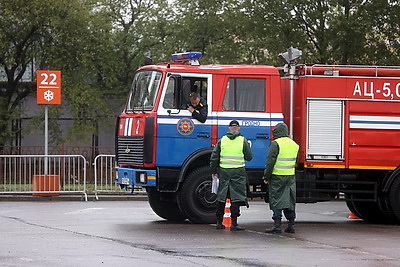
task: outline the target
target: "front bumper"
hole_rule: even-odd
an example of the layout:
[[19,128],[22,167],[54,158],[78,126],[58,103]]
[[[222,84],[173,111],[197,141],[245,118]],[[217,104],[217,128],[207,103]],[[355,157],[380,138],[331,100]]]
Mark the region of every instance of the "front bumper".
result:
[[156,170],[152,170],[136,169],[120,167],[116,167],[117,173],[117,183],[121,185],[135,185],[144,187],[149,186],[156,186]]

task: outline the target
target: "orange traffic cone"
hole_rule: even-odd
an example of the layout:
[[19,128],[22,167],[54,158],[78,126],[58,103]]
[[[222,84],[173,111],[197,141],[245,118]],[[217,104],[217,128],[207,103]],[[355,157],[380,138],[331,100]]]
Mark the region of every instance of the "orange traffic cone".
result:
[[355,213],[350,212],[349,216],[346,218],[351,219],[361,219],[359,217],[354,214]]
[[228,228],[231,227],[231,213],[230,209],[231,203],[229,198],[227,198],[225,204],[224,214],[223,221],[223,225]]

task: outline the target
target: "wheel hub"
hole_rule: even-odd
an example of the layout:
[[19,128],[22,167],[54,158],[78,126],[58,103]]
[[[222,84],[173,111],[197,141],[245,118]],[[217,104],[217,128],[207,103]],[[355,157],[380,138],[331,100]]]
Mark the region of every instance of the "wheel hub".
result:
[[216,204],[216,200],[217,196],[216,194],[211,193],[211,182],[204,182],[200,184],[199,185],[196,190],[197,201],[204,207],[208,209],[212,209],[215,208]]

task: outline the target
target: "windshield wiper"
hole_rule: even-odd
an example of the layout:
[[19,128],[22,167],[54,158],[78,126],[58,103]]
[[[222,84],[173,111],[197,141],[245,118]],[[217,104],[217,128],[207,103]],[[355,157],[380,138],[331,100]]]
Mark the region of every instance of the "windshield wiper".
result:
[[144,111],[145,106],[144,104],[146,97],[148,101],[149,99],[149,92],[145,89],[143,93],[143,95],[141,101],[142,109],[142,113],[146,113]]
[[137,91],[137,80],[135,80],[132,86],[133,93],[130,100],[131,101],[130,105],[131,103],[131,108],[133,113],[135,113],[134,101]]

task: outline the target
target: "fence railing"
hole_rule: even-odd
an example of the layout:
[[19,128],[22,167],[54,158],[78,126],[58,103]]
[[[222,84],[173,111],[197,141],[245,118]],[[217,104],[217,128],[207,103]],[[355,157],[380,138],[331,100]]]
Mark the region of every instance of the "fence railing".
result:
[[[83,155],[88,162],[93,163],[96,156],[100,154],[107,154],[111,155],[115,153],[114,147],[104,146],[73,146],[61,144],[59,145],[49,145],[48,150],[49,148],[48,155]],[[44,155],[44,146],[0,146],[0,155]],[[87,183],[94,183],[94,165],[90,163],[87,167],[86,171]]]
[[[87,201],[88,191],[94,193],[96,200],[98,200],[100,194],[113,194],[144,193],[143,187],[123,188],[116,184],[115,155],[101,154],[96,156],[92,164],[87,161],[83,155],[0,155],[0,194],[28,194],[45,196],[49,196],[63,194],[82,194]],[[94,181],[87,181],[87,167],[91,167],[94,171]]]
[[81,193],[87,201],[86,172],[87,160],[81,155],[0,155],[0,194],[21,194],[44,195],[56,195],[68,193]]
[[115,155],[97,155],[94,160],[94,189],[96,200],[98,199],[98,192],[109,192],[120,191],[120,189],[115,182],[115,176],[116,178],[115,171]]
[[[116,169],[115,171],[116,164],[115,159],[115,155],[99,154],[101,155],[96,156],[93,163],[94,167],[94,192],[97,201],[99,193],[113,194],[127,193],[126,189],[125,187],[123,191],[121,188],[116,182]],[[143,188],[138,186],[130,189],[129,193],[139,193],[143,192]]]

